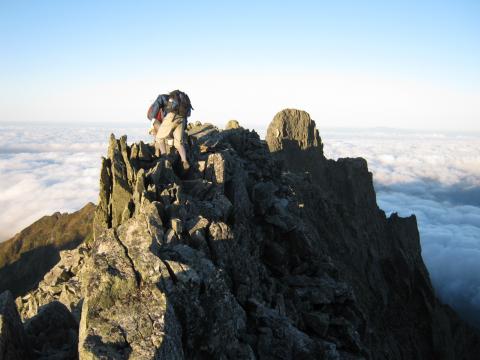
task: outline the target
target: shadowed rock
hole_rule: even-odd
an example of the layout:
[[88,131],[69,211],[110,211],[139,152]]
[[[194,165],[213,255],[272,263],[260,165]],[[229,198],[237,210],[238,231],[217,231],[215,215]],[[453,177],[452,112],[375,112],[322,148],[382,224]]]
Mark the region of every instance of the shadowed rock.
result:
[[53,301],[41,308],[36,316],[28,320],[25,324],[25,331],[29,339],[30,345],[35,354],[42,354],[36,358],[43,359],[59,359],[70,360],[78,359],[78,323],[67,308],[61,303],[57,301]]
[[11,360],[22,360],[31,358],[30,347],[26,337],[25,332],[12,295],[9,291],[4,291],[0,296],[0,359]]

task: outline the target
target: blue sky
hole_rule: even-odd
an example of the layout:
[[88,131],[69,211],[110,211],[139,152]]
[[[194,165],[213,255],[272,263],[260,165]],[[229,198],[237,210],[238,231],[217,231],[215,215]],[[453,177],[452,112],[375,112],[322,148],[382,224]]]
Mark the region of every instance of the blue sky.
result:
[[[253,127],[262,127],[283,107],[302,107],[327,126],[382,126],[464,130],[479,130],[480,64],[480,1],[334,1],[264,1],[260,2],[172,1],[0,1],[0,42],[2,54],[0,58],[0,121],[66,121],[108,121],[137,122],[144,117],[145,108],[157,93],[180,87],[191,94],[199,119],[222,123],[233,116]],[[211,94],[221,91],[218,102],[212,105]]]

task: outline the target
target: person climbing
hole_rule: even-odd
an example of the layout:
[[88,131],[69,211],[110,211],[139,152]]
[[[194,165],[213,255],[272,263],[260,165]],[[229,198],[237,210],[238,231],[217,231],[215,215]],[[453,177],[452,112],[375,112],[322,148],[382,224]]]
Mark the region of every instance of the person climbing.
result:
[[160,94],[152,105],[151,105],[147,114],[148,119],[151,120],[152,126],[150,133],[155,136],[155,144],[156,154],[166,154],[166,140],[173,136],[173,144],[180,156],[184,170],[188,170],[190,166],[187,157],[185,145],[186,139],[186,131],[187,119],[190,115],[193,108],[187,94],[179,90],[175,90],[167,94]]

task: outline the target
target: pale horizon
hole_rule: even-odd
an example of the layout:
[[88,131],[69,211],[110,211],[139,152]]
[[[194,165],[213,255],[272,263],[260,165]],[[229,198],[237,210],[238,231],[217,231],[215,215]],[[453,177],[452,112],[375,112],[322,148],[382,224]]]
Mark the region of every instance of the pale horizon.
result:
[[142,123],[148,107],[157,95],[178,88],[189,93],[194,109],[190,120],[222,124],[233,117],[249,128],[265,127],[276,112],[286,108],[297,108],[307,111],[320,126],[359,127],[386,127],[421,130],[456,131],[480,131],[480,17],[480,3],[472,1],[422,2],[411,1],[361,4],[349,1],[331,2],[244,2],[240,4],[215,2],[201,4],[189,1],[182,3],[182,19],[177,22],[169,13],[175,13],[175,4],[141,1],[133,3],[116,1],[68,3],[26,1],[0,4],[0,41],[3,55],[0,59],[0,121],[21,123],[48,122],[63,123],[80,122]]

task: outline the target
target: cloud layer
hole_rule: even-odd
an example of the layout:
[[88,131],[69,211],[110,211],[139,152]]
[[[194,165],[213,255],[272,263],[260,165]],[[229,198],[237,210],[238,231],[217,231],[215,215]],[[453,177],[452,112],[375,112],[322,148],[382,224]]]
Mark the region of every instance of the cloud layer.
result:
[[[98,194],[98,179],[100,164],[100,157],[105,154],[110,131],[120,134],[128,133],[134,140],[138,140],[145,133],[144,129],[127,128],[121,129],[95,128],[36,126],[32,127],[0,126],[0,207],[2,211],[0,218],[0,241],[6,240],[41,217],[56,212],[71,212],[77,210],[90,201],[96,203]],[[148,141],[148,135],[142,138]]]
[[[327,158],[362,156],[367,159],[374,178],[379,206],[388,213],[397,212],[404,217],[416,213],[419,225],[423,256],[436,290],[441,299],[455,308],[465,319],[480,327],[480,137],[457,134],[450,135],[389,130],[385,129],[367,130],[320,130]],[[71,127],[38,126],[26,127],[0,125],[0,207],[2,211],[0,218],[0,242],[7,239],[42,216],[58,211],[69,212],[79,209],[88,201],[96,202],[98,194],[98,178],[101,156],[105,154],[109,133],[128,134],[129,141],[150,140],[145,128]]]

